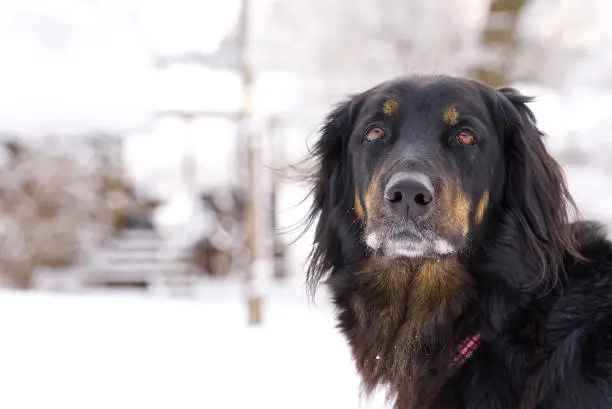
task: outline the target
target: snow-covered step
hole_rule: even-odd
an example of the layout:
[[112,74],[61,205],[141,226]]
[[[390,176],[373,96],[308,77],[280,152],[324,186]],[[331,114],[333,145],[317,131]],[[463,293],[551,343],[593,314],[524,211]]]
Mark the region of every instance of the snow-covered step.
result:
[[187,292],[194,285],[194,268],[189,261],[189,254],[186,249],[164,240],[152,230],[127,230],[120,236],[108,241],[105,246],[93,252],[90,257],[90,265],[87,283],[91,285],[132,284],[144,285],[156,293],[174,294],[178,292],[183,293]]
[[163,262],[167,260],[186,260],[188,257],[188,252],[165,249],[155,250],[150,251],[146,250],[120,251],[103,251],[93,256],[101,262],[118,263],[131,263],[146,262],[154,260]]

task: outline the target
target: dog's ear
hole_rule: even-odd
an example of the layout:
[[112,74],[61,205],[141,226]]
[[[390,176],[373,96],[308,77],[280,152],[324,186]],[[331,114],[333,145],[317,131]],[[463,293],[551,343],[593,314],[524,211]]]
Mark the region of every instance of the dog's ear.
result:
[[499,97],[498,112],[503,140],[506,164],[506,185],[504,201],[520,232],[525,241],[527,254],[524,255],[528,266],[534,269],[538,281],[532,284],[541,284],[541,279],[557,281],[563,269],[563,258],[568,254],[579,257],[577,246],[573,231],[569,223],[572,212],[578,213],[575,204],[568,190],[562,168],[548,152],[542,139],[543,134],[537,127],[534,112],[526,105],[533,99],[512,88],[507,87],[498,89]]
[[310,254],[307,272],[307,282],[310,288],[314,292],[320,280],[331,270],[334,265],[340,265],[342,254],[342,246],[352,245],[349,232],[353,223],[347,222],[347,210],[352,208],[354,197],[354,184],[352,180],[350,159],[347,152],[349,139],[353,131],[353,125],[361,104],[355,96],[337,105],[326,117],[322,126],[320,137],[310,154],[315,166],[309,177],[312,187],[311,194],[313,201],[308,217],[309,225],[317,219],[315,231],[314,246]]

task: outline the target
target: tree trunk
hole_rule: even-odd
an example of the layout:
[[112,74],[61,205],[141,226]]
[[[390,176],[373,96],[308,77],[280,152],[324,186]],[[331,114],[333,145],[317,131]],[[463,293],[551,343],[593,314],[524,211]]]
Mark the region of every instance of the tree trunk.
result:
[[522,11],[528,0],[492,0],[489,12],[488,20],[482,35],[482,44],[487,52],[492,53],[496,56],[494,63],[478,65],[473,70],[473,76],[486,84],[496,87],[508,85],[512,80],[513,65],[512,62],[517,53],[520,52],[520,46],[517,31],[518,20]]

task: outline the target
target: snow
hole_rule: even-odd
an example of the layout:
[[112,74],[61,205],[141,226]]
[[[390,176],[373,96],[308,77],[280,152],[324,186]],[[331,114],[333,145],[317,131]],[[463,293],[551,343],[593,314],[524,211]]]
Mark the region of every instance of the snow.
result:
[[[515,85],[524,94],[536,96],[536,100],[529,104],[536,116],[538,127],[546,133],[545,140],[548,147],[557,160],[562,164],[570,191],[583,217],[595,219],[607,224],[612,232],[612,215],[609,210],[612,206],[612,195],[609,190],[612,185],[612,173],[610,169],[609,153],[612,148],[612,116],[609,108],[612,104],[612,90],[599,89],[583,86],[576,86],[559,91],[545,86],[521,83]],[[592,199],[597,194],[597,200]]]
[[592,219],[604,224],[608,227],[608,231],[612,234],[612,214],[609,209],[612,209],[612,195],[609,191],[612,186],[612,176],[609,171],[581,166],[569,165],[564,168],[566,175],[569,189],[581,213],[584,218]]
[[[93,2],[81,0],[56,0],[49,2],[38,0],[0,1],[0,54],[3,60],[0,69],[0,134],[18,135],[30,138],[51,135],[61,135],[65,137],[80,137],[95,134],[120,134],[144,130],[149,126],[154,110],[164,108],[164,103],[176,101],[176,91],[183,100],[188,96],[196,97],[201,91],[201,78],[193,81],[191,90],[181,87],[191,79],[189,72],[181,71],[176,74],[186,76],[182,82],[168,80],[166,71],[159,73],[154,69],[152,54],[170,55],[182,52],[214,52],[223,38],[236,21],[240,4],[239,0],[229,0],[222,3],[197,0],[138,0]],[[209,80],[217,81],[209,75]]]
[[606,42],[612,40],[612,28],[609,23],[612,16],[612,4],[607,0],[590,0],[587,5],[583,0],[564,0],[560,2],[552,0],[538,0],[529,2],[526,6],[519,23],[519,31],[523,37],[532,41],[546,42],[550,44],[561,43],[570,48],[580,48],[593,49],[602,45]]
[[150,63],[145,50],[130,26],[126,10],[110,8],[100,3],[66,0],[47,2],[28,0],[0,2],[0,52],[3,62],[0,67],[0,132],[28,136],[55,134],[74,136],[99,132],[114,133],[145,126],[148,117],[148,103],[150,99],[151,77]]
[[212,69],[188,63],[176,63],[172,68],[159,70],[156,74],[156,85],[159,90],[156,108],[161,111],[172,110],[208,111],[226,113],[237,113],[242,107],[242,89],[241,78],[238,72],[231,70]]
[[235,158],[238,151],[238,141],[237,126],[226,119],[197,119],[188,124],[176,118],[167,118],[158,121],[154,129],[149,132],[142,132],[128,136],[124,141],[124,150],[123,155],[126,172],[143,194],[158,198],[167,199],[180,192],[182,177],[181,170],[184,152],[192,152],[197,159],[197,185],[211,188],[228,186],[236,183],[238,176]]
[[[152,197],[168,198],[174,194],[181,181],[181,163],[185,150],[196,156],[198,162],[197,182],[200,189],[213,189],[238,183],[240,176],[235,160],[239,147],[238,125],[232,120],[220,117],[196,117],[187,122],[176,117],[167,116],[158,119],[145,131],[132,133],[124,138],[124,158],[126,171],[135,180],[140,191]],[[243,100],[241,78],[237,72],[228,70],[214,70],[189,64],[178,64],[174,68],[156,73],[158,92],[154,105],[158,111],[206,112],[217,114],[234,114],[240,112]],[[254,129],[265,138],[271,137],[266,131],[267,119],[277,115],[290,114],[295,107],[297,90],[295,77],[285,72],[266,70],[254,76],[252,98],[254,109]],[[300,143],[300,136],[296,134],[295,143]]]
[[[173,300],[134,294],[112,293],[65,295],[0,291],[0,407],[15,409],[46,408],[287,408],[383,408],[379,394],[370,403],[359,398],[359,384],[346,342],[334,327],[333,310],[324,296],[310,307],[301,287],[304,261],[312,245],[312,229],[288,249],[288,264],[295,281],[267,288],[263,328],[247,328],[242,284],[206,282],[195,300]],[[243,104],[239,74],[182,64],[169,69],[153,70],[151,52],[167,55],[193,51],[213,52],[237,17],[238,0],[219,2],[195,0],[109,0],[102,2],[75,0],[23,0],[0,2],[0,135],[17,134],[30,138],[50,134],[73,136],[115,132],[125,136],[124,165],[140,191],[168,200],[155,216],[165,238],[190,240],[190,235],[211,227],[206,214],[194,212],[193,192],[181,184],[183,152],[191,152],[198,160],[196,176],[198,187],[212,189],[235,184],[240,178],[236,157],[239,146],[236,126],[226,119],[197,119],[188,124],[172,117],[150,122],[154,110],[208,110],[233,113]],[[316,139],[318,123],[334,101],[385,78],[407,71],[461,73],[474,55],[489,0],[418,2],[404,2],[401,10],[423,16],[408,31],[402,18],[391,19],[382,31],[376,13],[363,13],[374,2],[365,0],[348,9],[333,2],[288,2],[287,20],[278,25],[267,22],[265,9],[276,0],[257,1],[255,37],[267,41],[253,51],[257,65],[253,99],[260,131],[267,116],[282,114],[288,123],[275,139],[282,138],[282,158],[273,158],[278,166],[299,162]],[[612,91],[609,73],[612,68],[612,17],[610,0],[580,1],[533,0],[520,22],[520,30],[532,48],[523,61],[525,72],[538,71],[540,75],[513,85],[538,99],[531,104],[553,154],[562,161],[573,194],[584,216],[612,224],[612,174],[608,158],[612,142]],[[291,228],[305,215],[309,204],[306,187],[283,181],[278,199],[280,227]],[[414,52],[408,60],[401,46],[414,43]],[[281,237],[287,243],[298,236],[295,230]],[[346,43],[346,31],[354,32],[355,43]],[[404,34],[395,41],[388,41],[393,30]]]
[[[436,0],[424,1],[382,0],[361,0],[352,2],[349,8],[344,2],[284,0],[268,10],[266,16],[269,20],[254,27],[254,37],[259,41],[253,52],[258,66],[288,69],[299,77],[300,115],[317,116],[321,110],[348,94],[361,91],[385,79],[409,73],[443,73],[465,74],[470,62],[475,58],[481,30],[485,24],[490,0]],[[408,23],[407,16],[419,16]]]
[[200,202],[195,194],[188,189],[173,196],[169,200],[154,211],[152,217],[152,223],[158,233],[167,241],[180,245],[181,248],[185,248],[197,242],[203,237],[211,237],[217,222],[217,216],[210,210],[202,207]]
[[596,89],[612,86],[609,73],[612,68],[612,3],[607,0],[591,0],[587,2],[576,0],[553,1],[549,0],[531,0],[525,7],[519,20],[517,29],[522,43],[521,53],[514,63],[517,77],[554,85],[559,88],[570,88],[587,85]]
[[0,292],[0,361],[1,407],[14,409],[55,408],[69,409],[196,408],[222,409],[249,408],[383,408],[383,397],[379,394],[368,400],[360,396],[359,384],[346,343],[334,326],[330,307],[322,297],[315,305],[309,305],[298,282],[275,287],[265,305],[263,327],[247,327],[241,287],[237,282],[229,285],[209,282],[194,301],[144,297],[137,294],[106,294],[60,295]]
[[132,0],[136,12],[139,31],[152,49],[161,54],[169,55],[195,51],[209,53],[216,51],[227,30],[235,24],[239,16],[240,0],[225,0],[221,3],[209,0]]

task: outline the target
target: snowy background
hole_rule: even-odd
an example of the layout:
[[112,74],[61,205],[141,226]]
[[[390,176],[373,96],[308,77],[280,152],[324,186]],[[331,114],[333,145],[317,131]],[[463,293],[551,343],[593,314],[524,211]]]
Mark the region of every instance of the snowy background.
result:
[[[324,291],[312,305],[303,288],[303,263],[310,247],[311,231],[289,247],[296,233],[274,234],[275,228],[285,230],[300,220],[308,206],[303,187],[276,177],[274,170],[299,161],[316,138],[321,118],[336,100],[393,76],[414,72],[467,75],[514,86],[538,99],[532,105],[551,151],[564,166],[570,187],[583,215],[612,225],[612,2],[608,0],[309,0],[252,0],[249,9],[247,60],[253,75],[249,131],[256,135],[263,153],[256,169],[264,196],[274,202],[257,240],[265,243],[256,286],[263,299],[261,325],[247,325],[247,299],[253,288],[245,283],[243,233],[237,198],[249,172],[242,153],[244,128],[234,119],[243,107],[239,38],[241,1],[175,0],[2,0],[0,8],[0,407],[8,409],[87,408],[383,408],[383,396],[362,397],[345,342],[334,327],[333,311]],[[198,243],[204,245],[205,266],[194,273],[186,253]],[[273,246],[281,246],[283,279],[274,278]],[[128,213],[148,227],[128,227],[115,216]],[[148,285],[116,288],[107,284],[128,278]],[[208,206],[201,205],[204,196],[212,198]]]

